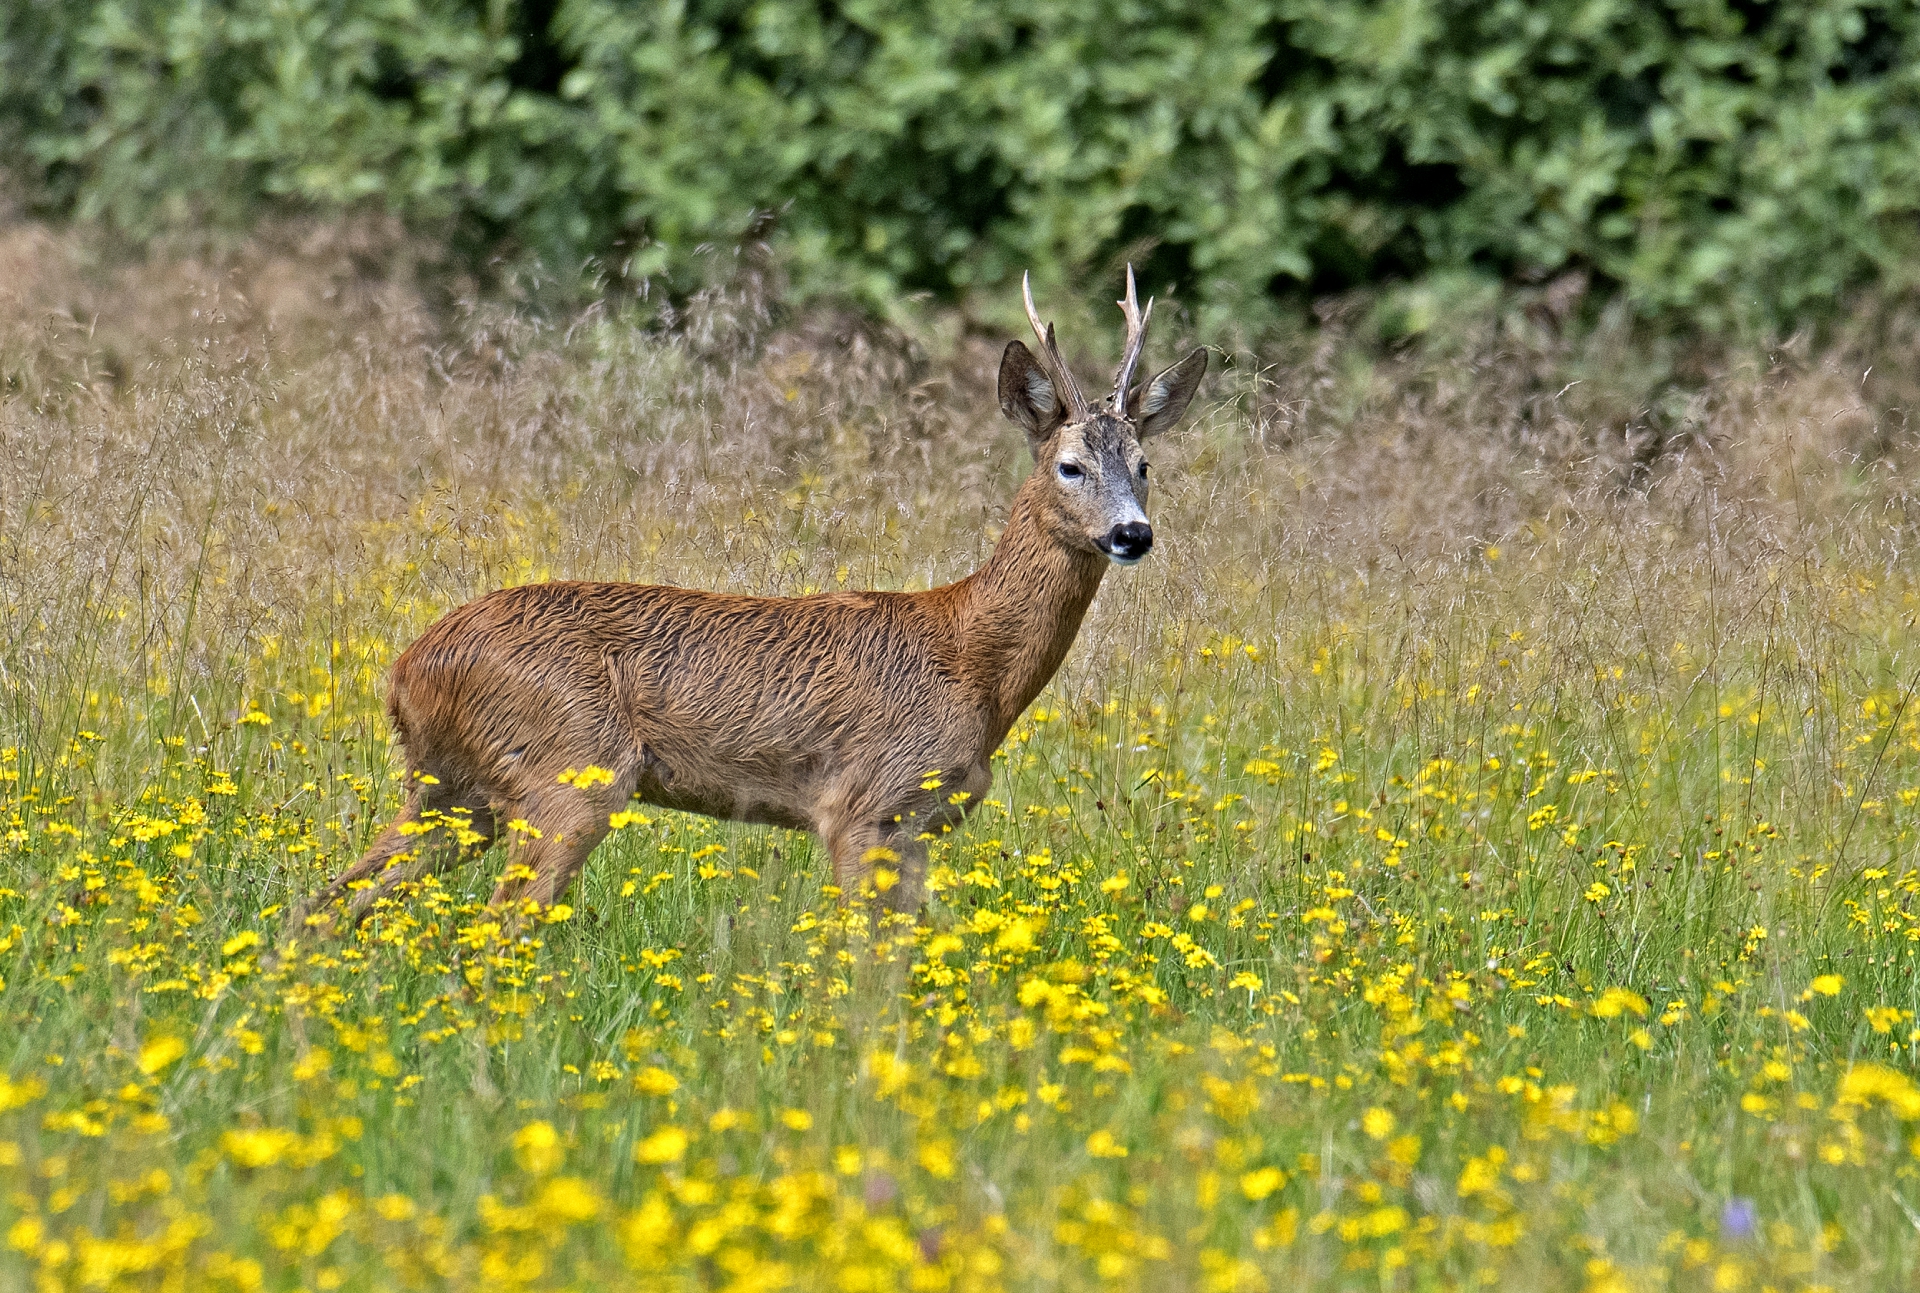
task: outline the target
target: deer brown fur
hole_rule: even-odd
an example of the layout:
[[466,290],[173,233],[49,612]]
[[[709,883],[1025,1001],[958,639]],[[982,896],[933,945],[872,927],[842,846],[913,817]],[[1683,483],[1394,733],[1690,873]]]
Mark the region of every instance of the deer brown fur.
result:
[[817,831],[828,847],[838,883],[851,888],[881,861],[897,881],[886,897],[901,906],[921,899],[927,839],[977,805],[990,785],[990,755],[1062,663],[1109,564],[1137,562],[1151,545],[1141,440],[1179,421],[1207,365],[1203,348],[1136,388],[1129,381],[1146,334],[1128,269],[1128,352],[1113,395],[1089,407],[1026,296],[1045,362],[1014,340],[1004,352],[998,385],[1003,412],[1027,431],[1036,466],[1014,497],[1006,527],[986,564],[962,580],[924,593],[842,592],[787,599],[621,583],[553,582],[500,590],[450,612],[401,654],[392,669],[388,711],[407,758],[409,799],[365,855],[310,901],[302,916],[349,892],[355,921],[396,885],[439,869],[506,834],[510,861],[493,901],[558,900],[629,799],[723,818]]

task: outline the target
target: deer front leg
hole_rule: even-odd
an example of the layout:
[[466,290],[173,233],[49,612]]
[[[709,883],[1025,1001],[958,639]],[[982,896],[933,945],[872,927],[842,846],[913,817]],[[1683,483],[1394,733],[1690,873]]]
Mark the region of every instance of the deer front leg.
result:
[[929,789],[923,781],[922,795],[908,812],[901,815],[900,848],[903,859],[903,876],[912,876],[911,891],[902,894],[902,902],[916,906],[926,900],[925,882],[928,872],[929,844],[956,829],[984,798],[991,785],[991,769],[984,761],[926,780],[939,782]]
[[819,832],[827,846],[834,870],[834,882],[847,897],[858,893],[866,882],[874,880],[884,902],[900,911],[918,905],[917,895],[903,906],[906,891],[918,895],[925,866],[925,848],[918,841],[910,839],[896,822],[863,816],[831,820],[822,824]]
[[855,892],[871,865],[871,860],[884,846],[885,836],[877,821],[830,818],[820,824],[818,831],[829,852],[833,870],[833,882],[844,892]]
[[871,877],[885,902],[896,911],[914,911],[925,901],[929,842],[957,825],[984,795],[991,783],[990,769],[984,763],[964,766],[959,772],[929,774],[920,784],[899,792],[894,809],[865,814],[856,809],[829,815],[820,828],[833,862],[836,882],[845,892],[854,892]]

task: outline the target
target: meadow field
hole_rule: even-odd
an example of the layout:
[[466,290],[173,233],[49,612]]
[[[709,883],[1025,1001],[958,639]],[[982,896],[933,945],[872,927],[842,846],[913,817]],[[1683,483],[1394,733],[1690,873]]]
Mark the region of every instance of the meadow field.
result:
[[[286,944],[288,907],[357,855],[400,797],[382,697],[387,664],[439,614],[494,587],[555,577],[617,578],[766,593],[944,584],[984,558],[1027,459],[992,398],[999,339],[956,327],[911,341],[829,314],[783,315],[751,283],[692,302],[673,328],[640,327],[612,306],[573,314],[425,299],[361,268],[350,237],[115,268],[63,236],[17,224],[0,235],[0,1289],[1286,1290],[1290,1289],[1855,1290],[1907,1287],[1920,1269],[1920,863],[1920,648],[1910,327],[1883,319],[1873,341],[1804,338],[1647,380],[1624,325],[1566,343],[1545,314],[1496,321],[1414,356],[1343,343],[1338,317],[1292,348],[1222,354],[1186,426],[1154,446],[1154,556],[1108,577],[1069,663],[996,756],[992,798],[934,848],[933,898],[917,917],[835,888],[812,838],[647,810],[628,814],[561,906],[489,911],[499,853],[387,903],[350,939]],[[1061,312],[1062,336],[1090,374],[1112,359],[1119,319]],[[1166,308],[1148,364],[1200,340]]]

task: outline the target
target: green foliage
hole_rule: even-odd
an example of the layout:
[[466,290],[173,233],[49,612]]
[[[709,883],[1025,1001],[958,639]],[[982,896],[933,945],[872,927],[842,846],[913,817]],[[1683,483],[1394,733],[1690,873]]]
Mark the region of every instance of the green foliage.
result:
[[[916,291],[959,302],[1032,266],[1042,284],[1110,279],[1123,259],[1144,260],[1153,290],[1175,284],[1190,303],[1252,321],[1279,304],[1355,287],[1468,279],[1533,281],[1581,269],[1652,316],[1686,314],[1708,329],[1750,332],[1785,326],[1860,284],[1910,288],[1920,199],[1920,8],[1897,0],[1667,0],[1278,0],[1241,4],[955,0],[950,3],[687,0],[637,6],[609,0],[274,0],[93,0],[0,13],[0,138],[44,203],[141,233],[191,222],[244,220],[270,201],[323,212],[372,205],[454,238],[470,253],[517,247],[549,265],[691,284],[702,245],[736,241],[777,211],[776,238],[799,293],[845,295],[887,308]],[[1401,325],[1417,331],[1447,294],[1415,293]]]

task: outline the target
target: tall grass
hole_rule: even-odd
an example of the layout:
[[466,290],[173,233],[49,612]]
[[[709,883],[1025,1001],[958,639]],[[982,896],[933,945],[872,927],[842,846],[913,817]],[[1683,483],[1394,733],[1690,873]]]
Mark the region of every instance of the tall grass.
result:
[[1109,579],[1069,663],[996,760],[993,800],[935,851],[936,898],[917,921],[835,892],[810,838],[661,813],[615,834],[562,908],[488,913],[494,856],[382,910],[355,939],[273,959],[286,906],[353,858],[398,800],[380,693],[386,663],[437,615],[493,586],[550,577],[626,578],[760,592],[938,585],[982,560],[1025,463],[993,409],[991,338],[915,343],[832,318],[782,319],[756,291],[714,292],[664,332],[602,312],[559,322],[486,304],[430,312],[336,232],[215,262],[99,267],[71,240],[19,226],[0,233],[0,748],[1,1281],[54,1287],[1883,1288],[1910,1279],[1920,1247],[1912,857],[1920,765],[1905,378],[1864,342],[1696,367],[1686,383],[1648,381],[1648,347],[1604,332],[1573,344],[1525,318],[1463,333],[1454,350],[1382,357],[1341,344],[1338,317],[1299,350],[1234,354],[1187,428],[1155,447],[1154,559]]

